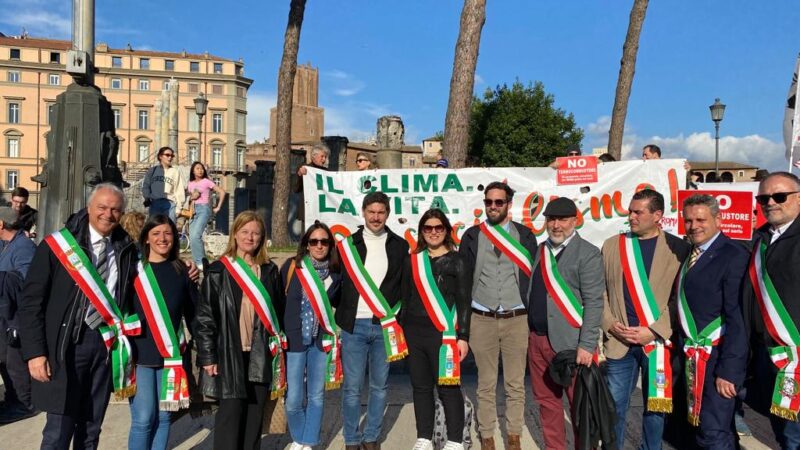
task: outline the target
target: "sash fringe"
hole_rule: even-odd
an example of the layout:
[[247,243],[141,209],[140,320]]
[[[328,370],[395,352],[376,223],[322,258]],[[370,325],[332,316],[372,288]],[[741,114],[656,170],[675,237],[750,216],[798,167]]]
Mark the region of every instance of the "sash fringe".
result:
[[286,389],[285,387],[282,387],[278,389],[270,392],[270,398],[271,400],[275,400],[279,398],[284,396]]
[[135,383],[125,387],[119,390],[114,392],[115,400],[120,401],[118,400],[123,400],[133,396],[136,394],[136,387]]
[[325,390],[333,390],[341,388],[342,382],[326,382],[325,385]]
[[651,412],[671,413],[673,409],[672,399],[666,398],[648,398],[647,405],[647,410]]
[[789,420],[796,422],[798,421],[798,411],[793,411],[787,408],[782,407],[775,405],[771,405],[770,413],[784,419]]
[[408,350],[404,350],[398,354],[389,356],[387,356],[387,362],[392,362],[401,360],[405,358],[408,354]]
[[456,386],[461,384],[460,382],[460,378],[456,377],[439,377],[438,379],[438,383],[439,385],[448,386]]
[[159,410],[164,411],[168,411],[173,412],[188,408],[190,403],[189,399],[184,399],[177,401],[159,401]]
[[698,427],[700,423],[700,419],[699,416],[696,416],[691,413],[687,413],[687,419],[690,425],[697,427]]

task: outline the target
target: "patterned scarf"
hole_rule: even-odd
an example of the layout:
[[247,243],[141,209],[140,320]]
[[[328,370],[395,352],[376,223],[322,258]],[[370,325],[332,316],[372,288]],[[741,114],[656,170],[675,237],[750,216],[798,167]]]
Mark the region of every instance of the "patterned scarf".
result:
[[[319,323],[305,290],[301,290],[302,294],[301,311],[302,331],[303,345],[311,345],[313,339],[318,336],[319,328]],[[329,275],[329,261],[318,261],[312,258],[311,259],[313,266],[322,281],[324,281]]]

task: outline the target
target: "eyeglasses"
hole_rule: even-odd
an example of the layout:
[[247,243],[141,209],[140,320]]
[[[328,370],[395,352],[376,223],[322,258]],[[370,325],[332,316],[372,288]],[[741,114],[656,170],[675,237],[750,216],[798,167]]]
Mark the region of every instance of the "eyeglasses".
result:
[[330,240],[328,239],[313,239],[313,238],[308,240],[308,246],[315,247],[320,245],[324,247],[328,247],[330,244]]
[[357,159],[356,162],[367,162],[370,160],[366,159]]
[[173,158],[174,156],[174,154],[168,154],[165,153],[161,155],[168,158]]
[[439,225],[423,225],[422,228],[422,232],[425,234],[439,233],[443,233],[445,230],[445,226],[441,224],[437,224]]
[[800,192],[800,191],[792,191],[790,192],[780,192],[771,194],[763,194],[755,196],[757,202],[762,205],[767,205],[772,198],[777,204],[781,204],[785,202],[788,198],[788,196]]
[[485,207],[490,207],[493,205],[496,207],[502,207],[506,205],[509,201],[505,199],[484,199],[483,202]]
[[569,156],[580,156],[580,153],[578,152],[576,152],[572,151],[574,152],[570,152],[566,155]]

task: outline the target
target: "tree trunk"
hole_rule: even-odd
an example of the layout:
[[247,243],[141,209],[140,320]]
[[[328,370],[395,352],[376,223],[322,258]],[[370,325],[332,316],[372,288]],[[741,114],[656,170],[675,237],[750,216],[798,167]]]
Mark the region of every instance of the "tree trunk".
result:
[[625,41],[616,91],[609,133],[608,153],[619,161],[621,158],[621,150],[629,97],[631,92],[639,44],[639,39],[649,0],[634,0],[630,15],[629,24]]
[[443,156],[448,159],[450,168],[461,168],[465,166],[469,136],[469,127],[471,107],[473,98],[474,79],[479,49],[481,33],[486,18],[486,0],[465,0],[461,15],[459,36],[456,44],[448,107],[446,115],[443,148]]
[[276,128],[276,158],[272,218],[272,234],[271,238],[274,246],[284,247],[290,245],[288,230],[288,201],[290,185],[291,121],[293,101],[293,87],[297,66],[297,59],[300,35],[304,14],[306,0],[291,0],[288,23],[285,35],[283,54],[278,77],[278,88]]

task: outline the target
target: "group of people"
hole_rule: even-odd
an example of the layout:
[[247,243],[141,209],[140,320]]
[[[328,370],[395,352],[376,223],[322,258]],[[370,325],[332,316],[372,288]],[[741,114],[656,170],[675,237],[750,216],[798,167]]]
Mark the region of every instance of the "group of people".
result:
[[[421,215],[415,248],[385,225],[391,212],[389,196],[376,190],[362,199],[363,226],[338,240],[325,223],[310,220],[294,256],[279,268],[268,256],[265,223],[259,214],[246,210],[235,217],[225,254],[204,268],[199,290],[197,264],[179,259],[176,226],[166,207],[151,213],[138,235],[131,237],[118,224],[126,206],[123,191],[111,184],[98,185],[88,199],[87,207],[71,216],[63,229],[46,237],[35,249],[28,239],[28,265],[19,268],[21,291],[16,313],[18,359],[28,365],[31,407],[47,412],[41,449],[96,448],[111,393],[131,400],[130,448],[167,448],[171,412],[186,408],[201,395],[218,401],[213,448],[259,448],[266,402],[283,396],[293,450],[319,446],[325,390],[342,387],[343,436],[347,450],[379,449],[390,362],[406,358],[410,376],[417,433],[414,450],[433,449],[435,394],[442,404],[447,432],[446,450],[463,449],[465,410],[460,364],[471,350],[477,367],[477,428],[482,449],[493,450],[498,423],[496,390],[502,372],[508,449],[521,449],[527,366],[547,448],[567,448],[567,433],[562,399],[565,393],[572,406],[575,383],[555,379],[551,366],[568,351],[572,368],[589,367],[605,359],[607,387],[616,409],[614,435],[603,444],[623,449],[627,411],[640,374],[644,406],[641,448],[660,448],[667,418],[686,424],[701,448],[736,448],[733,414],[753,354],[769,355],[773,362],[754,375],[759,383],[774,386],[770,420],[783,449],[800,449],[800,372],[796,368],[800,307],[789,299],[800,287],[793,271],[800,254],[800,180],[790,173],[776,172],[761,180],[756,198],[767,220],[749,247],[726,237],[720,230],[719,206],[712,196],[695,194],[682,205],[687,239],[667,234],[658,226],[664,211],[664,196],[648,188],[635,193],[628,207],[630,232],[609,236],[600,250],[579,235],[576,203],[564,197],[549,201],[544,211],[546,238],[540,245],[529,228],[510,219],[514,191],[501,181],[488,184],[483,191],[484,221],[466,230],[459,240],[445,213],[434,208]],[[4,257],[17,243],[20,231],[10,212],[0,208],[0,239],[7,241],[0,257],[0,274],[8,276]],[[360,428],[362,390],[369,381],[365,424]],[[579,435],[572,424],[576,448],[598,445]],[[200,383],[193,382],[192,365],[200,367]],[[196,350],[196,361],[191,361],[190,343]]]

